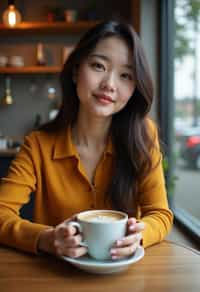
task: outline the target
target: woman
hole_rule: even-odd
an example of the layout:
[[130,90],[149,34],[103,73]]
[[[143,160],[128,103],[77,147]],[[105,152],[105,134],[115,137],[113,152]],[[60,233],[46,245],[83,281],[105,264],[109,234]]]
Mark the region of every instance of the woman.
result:
[[[118,240],[111,250],[112,259],[118,259],[131,255],[141,243],[146,247],[162,240],[170,230],[172,223],[172,214],[168,207],[162,168],[162,158],[160,152],[156,128],[154,124],[148,117],[148,113],[151,107],[153,96],[152,83],[144,53],[137,35],[131,27],[122,23],[110,21],[98,25],[86,33],[67,60],[61,73],[61,82],[63,97],[61,108],[55,120],[27,136],[23,146],[10,167],[7,177],[3,178],[0,187],[0,242],[17,248],[36,253],[40,251],[66,256],[77,257],[81,256],[87,252],[86,248],[78,245],[82,239],[81,234],[77,234],[76,229],[68,224],[78,212],[89,209],[112,209],[123,210],[129,214],[129,218],[126,237]],[[35,202],[33,223],[19,218],[19,211],[22,205],[28,201],[31,192],[35,192]]]

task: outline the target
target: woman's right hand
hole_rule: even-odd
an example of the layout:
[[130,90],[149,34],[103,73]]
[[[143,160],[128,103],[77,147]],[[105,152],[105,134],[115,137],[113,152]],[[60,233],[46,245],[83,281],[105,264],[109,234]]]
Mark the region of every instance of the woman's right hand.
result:
[[54,228],[47,229],[41,232],[38,241],[38,250],[41,251],[54,254],[60,256],[67,256],[75,258],[79,257],[87,253],[87,248],[83,247],[79,245],[82,240],[82,237],[80,233],[77,233],[77,229],[73,226],[68,223],[76,218],[73,217],[65,221],[58,225]]

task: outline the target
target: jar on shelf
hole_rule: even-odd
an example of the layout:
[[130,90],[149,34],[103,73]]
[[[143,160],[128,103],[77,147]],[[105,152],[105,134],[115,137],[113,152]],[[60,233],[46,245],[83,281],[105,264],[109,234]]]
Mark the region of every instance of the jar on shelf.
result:
[[37,46],[37,65],[42,66],[46,65],[46,62],[44,50],[44,45],[42,43],[38,43]]
[[7,140],[5,136],[0,132],[0,150],[3,150],[7,148]]
[[75,22],[77,19],[77,11],[72,9],[68,9],[64,11],[65,19],[66,22]]

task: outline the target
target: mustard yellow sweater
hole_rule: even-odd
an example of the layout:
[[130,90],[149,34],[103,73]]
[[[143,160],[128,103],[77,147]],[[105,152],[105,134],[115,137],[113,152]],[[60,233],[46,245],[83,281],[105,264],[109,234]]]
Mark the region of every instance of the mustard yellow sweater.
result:
[[[36,253],[37,240],[40,232],[50,226],[54,226],[60,223],[74,214],[84,210],[95,209],[111,209],[111,206],[105,204],[104,199],[105,191],[108,184],[111,173],[113,158],[113,150],[111,141],[109,141],[102,158],[97,167],[95,175],[95,188],[90,184],[75,147],[71,139],[71,131],[68,129],[59,134],[50,134],[40,131],[35,131],[26,137],[24,144],[10,166],[7,177],[2,178],[0,185],[0,243],[15,247],[23,250]],[[149,173],[145,179],[140,185],[138,199],[136,203],[137,207],[132,215],[145,223],[146,227],[143,233],[143,243],[144,247],[160,242],[164,238],[171,228],[173,217],[172,213],[168,207],[161,159],[159,165]],[[35,193],[34,217],[32,222],[20,218],[19,211],[22,206],[29,201],[31,191]],[[152,154],[153,163],[162,157],[158,147]],[[155,126],[151,123],[150,130],[155,137],[155,142],[158,146],[157,132]]]

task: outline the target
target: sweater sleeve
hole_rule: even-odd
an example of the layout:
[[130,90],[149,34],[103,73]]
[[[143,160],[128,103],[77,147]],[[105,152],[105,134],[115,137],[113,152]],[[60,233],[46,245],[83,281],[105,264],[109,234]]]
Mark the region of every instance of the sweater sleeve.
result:
[[44,225],[33,223],[27,220],[22,219],[19,215],[20,208],[30,200],[30,193],[36,191],[37,179],[37,168],[41,162],[39,158],[39,152],[37,149],[36,139],[34,137],[34,132],[25,138],[25,141],[16,157],[12,162],[9,168],[8,175],[4,178],[1,179],[0,186],[0,243],[21,249],[27,251],[37,253],[36,247],[38,238],[40,232],[49,227]]
[[163,170],[162,163],[162,156],[159,145],[158,136],[157,130],[154,124],[153,125],[151,121],[150,128],[151,132],[152,130],[155,147],[152,151],[152,169],[140,185],[139,194],[139,202],[141,217],[141,221],[145,223],[145,228],[143,232],[143,246],[146,247],[162,241],[169,232],[172,226],[173,222],[173,216],[172,212],[169,208],[168,203]]

